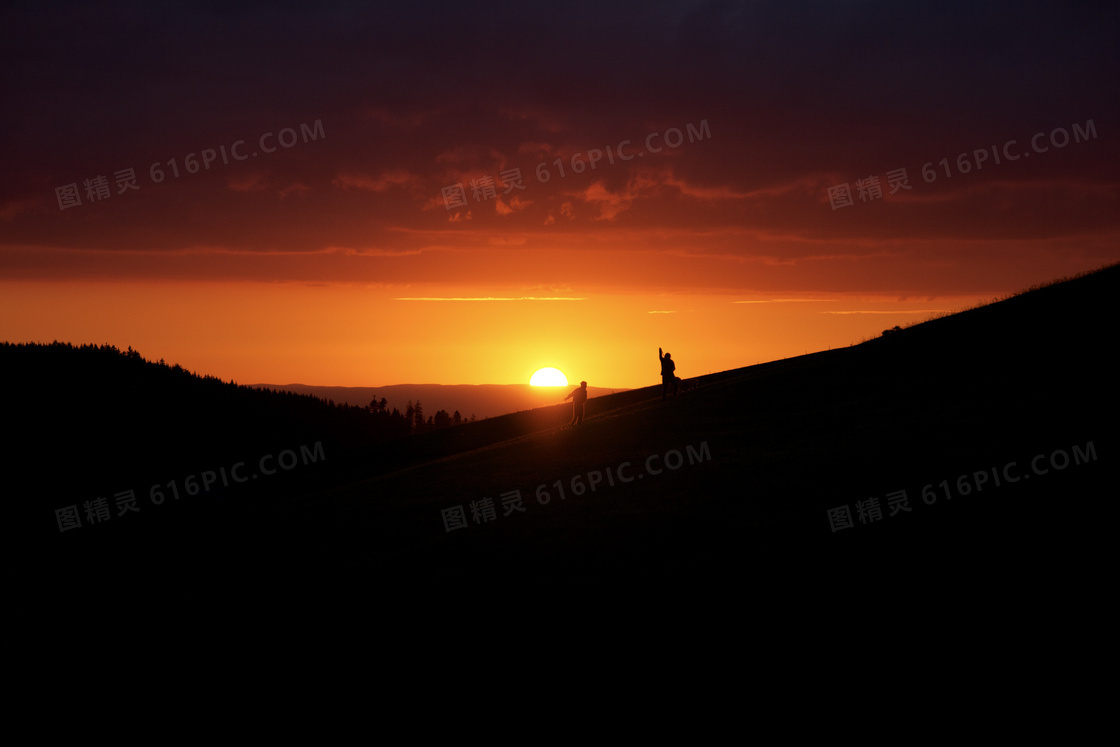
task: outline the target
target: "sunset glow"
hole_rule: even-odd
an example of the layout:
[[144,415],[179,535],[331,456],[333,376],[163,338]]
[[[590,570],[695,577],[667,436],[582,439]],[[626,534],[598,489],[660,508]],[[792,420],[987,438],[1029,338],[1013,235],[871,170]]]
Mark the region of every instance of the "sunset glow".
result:
[[1051,2],[1019,14],[1012,29],[998,7],[972,3],[936,10],[903,4],[767,3],[623,3],[590,10],[564,4],[482,6],[446,12],[333,3],[286,10],[128,4],[129,10],[33,6],[0,14],[11,34],[5,44],[4,186],[0,188],[0,340],[106,344],[237,383],[288,382],[343,386],[519,383],[543,362],[561,361],[574,380],[627,389],[659,383],[658,346],[671,351],[683,378],[841,346],[1120,260],[1117,112],[1116,8]]

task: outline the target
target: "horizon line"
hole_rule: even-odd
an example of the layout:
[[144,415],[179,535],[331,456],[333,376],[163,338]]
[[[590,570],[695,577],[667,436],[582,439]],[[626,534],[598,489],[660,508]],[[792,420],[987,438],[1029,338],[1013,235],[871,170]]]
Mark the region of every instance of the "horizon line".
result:
[[[381,385],[343,385],[309,384],[298,382],[293,382],[286,384],[274,384],[260,383],[244,384],[250,387],[273,387],[296,386],[331,388],[354,388],[373,389],[403,386],[524,386],[536,389],[560,389],[573,385],[572,383],[561,385],[536,385],[520,382],[501,384],[492,383],[482,384],[476,384],[458,383],[454,384],[434,383],[408,383]],[[589,388],[604,389],[627,390],[645,387],[617,387],[593,385],[589,383]],[[650,386],[660,386],[660,384],[650,384]],[[578,381],[574,385],[578,387]]]

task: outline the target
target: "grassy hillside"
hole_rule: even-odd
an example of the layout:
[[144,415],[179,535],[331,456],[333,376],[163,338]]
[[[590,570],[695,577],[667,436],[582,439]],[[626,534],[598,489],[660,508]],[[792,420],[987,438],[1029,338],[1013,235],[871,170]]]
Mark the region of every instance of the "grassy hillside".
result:
[[[913,327],[856,346],[701,377],[694,392],[665,403],[654,386],[589,401],[589,420],[578,430],[563,430],[569,407],[543,408],[381,444],[348,444],[323,462],[276,476],[268,490],[230,492],[221,510],[199,499],[195,513],[166,518],[158,528],[100,542],[95,527],[54,536],[53,550],[159,558],[160,566],[215,580],[309,582],[345,578],[374,589],[403,583],[417,589],[498,582],[506,586],[574,579],[602,590],[655,582],[695,585],[724,590],[890,588],[937,583],[979,589],[999,578],[1000,589],[1026,585],[1049,589],[1100,552],[1091,541],[1095,507],[1115,494],[1118,408],[1112,352],[1120,268],[1116,267]],[[837,523],[845,506],[851,523]],[[909,512],[894,504],[904,494]]]
[[[500,568],[504,579],[536,579],[572,575],[624,583],[638,578],[719,579],[718,583],[809,580],[848,562],[857,581],[866,572],[878,578],[951,577],[970,582],[1014,556],[1015,577],[1045,579],[1056,567],[1041,547],[1070,547],[1070,534],[1085,527],[1074,517],[1101,494],[1115,493],[1117,398],[1109,341],[1120,269],[1113,269],[904,330],[859,346],[708,376],[691,395],[663,404],[652,388],[604,402],[582,431],[524,431],[527,435],[309,497],[290,510],[315,519],[313,547],[331,546],[330,562],[368,569],[380,576],[469,580],[482,568]],[[469,503],[493,498],[496,517],[474,522]],[[442,512],[462,505],[469,526],[447,531]],[[828,511],[847,505],[854,526],[833,531]],[[607,485],[606,470],[629,462],[633,482]],[[501,495],[519,489],[526,511],[503,514]],[[574,493],[595,471],[603,475],[594,492]],[[859,519],[858,502],[877,499],[881,518],[867,504],[866,524]],[[291,565],[319,567],[324,557],[315,552]],[[909,513],[889,505],[904,490]],[[675,451],[684,461],[673,471],[664,466]],[[541,485],[551,495],[546,505],[534,496]]]

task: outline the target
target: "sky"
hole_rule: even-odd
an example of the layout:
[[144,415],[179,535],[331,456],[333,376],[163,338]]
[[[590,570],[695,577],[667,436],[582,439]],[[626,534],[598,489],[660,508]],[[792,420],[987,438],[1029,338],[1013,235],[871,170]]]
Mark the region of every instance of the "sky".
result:
[[536,369],[551,365],[595,387],[635,387],[659,383],[658,346],[670,352],[684,378],[856,343],[903,326],[1120,261],[1120,6],[1113,2],[634,2],[49,3],[9,2],[0,11],[0,164],[0,340],[110,344],[231,382],[347,386],[526,383]]

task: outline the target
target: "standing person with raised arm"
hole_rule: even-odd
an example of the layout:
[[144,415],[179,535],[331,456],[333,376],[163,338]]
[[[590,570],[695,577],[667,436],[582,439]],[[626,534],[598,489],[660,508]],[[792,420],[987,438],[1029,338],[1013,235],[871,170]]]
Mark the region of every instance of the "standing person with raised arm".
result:
[[659,347],[659,357],[661,365],[661,374],[663,386],[662,395],[663,402],[666,398],[670,387],[672,387],[674,396],[676,395],[677,391],[675,372],[675,364],[671,358],[671,354],[663,353],[662,348]]

